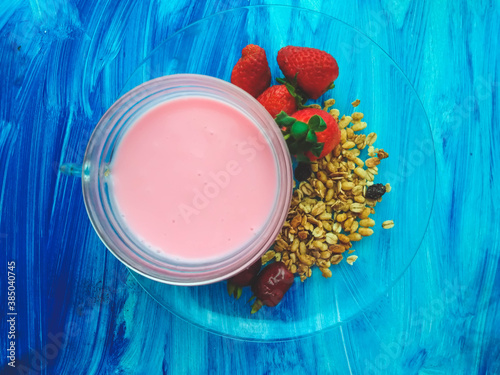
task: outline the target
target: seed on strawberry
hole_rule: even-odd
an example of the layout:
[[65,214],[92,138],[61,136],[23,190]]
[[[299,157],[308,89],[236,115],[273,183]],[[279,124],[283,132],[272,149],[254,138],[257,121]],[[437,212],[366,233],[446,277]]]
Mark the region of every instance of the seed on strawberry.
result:
[[283,262],[276,262],[268,265],[260,272],[252,286],[252,291],[257,299],[252,306],[251,313],[255,313],[264,305],[271,307],[273,307],[280,303],[283,297],[290,288],[294,281],[294,275],[287,268]]
[[264,49],[257,45],[251,44],[242,49],[242,56],[238,61],[233,69],[231,77],[231,83],[241,88],[256,98],[267,88],[270,86],[271,78],[271,74],[270,70]]
[[314,48],[287,46],[280,49],[278,53],[277,60],[279,67],[287,79],[291,81],[295,79],[299,88],[311,98],[316,99],[333,87],[333,81],[338,78],[339,70],[338,65],[335,59],[328,53]]
[[282,111],[288,114],[291,114],[297,110],[297,106],[295,98],[292,96],[285,85],[275,85],[266,89],[257,99],[266,109],[270,113],[273,118]]

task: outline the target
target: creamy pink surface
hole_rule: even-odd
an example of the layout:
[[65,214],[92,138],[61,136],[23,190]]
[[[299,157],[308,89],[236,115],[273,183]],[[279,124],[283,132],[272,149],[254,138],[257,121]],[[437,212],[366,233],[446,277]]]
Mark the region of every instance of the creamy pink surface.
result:
[[127,226],[152,249],[177,258],[203,258],[216,257],[233,251],[256,235],[271,215],[277,192],[277,172],[271,148],[248,117],[229,105],[213,99],[198,97],[191,97],[168,101],[153,108],[138,119],[122,138],[113,157],[111,169],[114,200]]

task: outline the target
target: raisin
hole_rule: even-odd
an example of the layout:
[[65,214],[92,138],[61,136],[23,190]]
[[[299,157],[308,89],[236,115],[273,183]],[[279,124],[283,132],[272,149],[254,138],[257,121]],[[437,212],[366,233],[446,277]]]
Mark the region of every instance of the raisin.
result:
[[295,177],[299,182],[307,180],[311,175],[312,171],[311,166],[309,163],[298,163],[297,167],[295,169],[294,173]]
[[385,185],[381,184],[375,184],[370,186],[369,186],[366,191],[365,198],[369,199],[376,200],[383,196],[386,192],[386,188]]

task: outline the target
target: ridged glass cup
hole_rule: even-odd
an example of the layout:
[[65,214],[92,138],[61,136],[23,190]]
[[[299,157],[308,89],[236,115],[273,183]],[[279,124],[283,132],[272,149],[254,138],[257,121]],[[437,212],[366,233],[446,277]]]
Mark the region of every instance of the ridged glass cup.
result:
[[[286,145],[278,127],[264,108],[251,96],[237,87],[225,81],[204,75],[190,74],[175,74],[151,80],[133,89],[116,101],[100,120],[89,141],[81,170],[84,200],[88,214],[94,228],[105,245],[120,261],[133,270],[148,278],[164,283],[179,285],[199,285],[217,282],[231,277],[255,262],[273,243],[287,215],[292,193],[292,164]],[[268,143],[273,154],[277,173],[277,187],[273,206],[269,208],[268,220],[263,223],[257,236],[253,236],[247,243],[219,257],[202,260],[177,260],[163,256],[153,251],[132,232],[123,221],[113,199],[112,178],[112,169],[113,155],[123,136],[139,117],[155,106],[166,101],[189,96],[215,99],[230,105],[244,114],[254,123]],[[77,165],[62,165],[61,171],[75,175],[81,173]]]

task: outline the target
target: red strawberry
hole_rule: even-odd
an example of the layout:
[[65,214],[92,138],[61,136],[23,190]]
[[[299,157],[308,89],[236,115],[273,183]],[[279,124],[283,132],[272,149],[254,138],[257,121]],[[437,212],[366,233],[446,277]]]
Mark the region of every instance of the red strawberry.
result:
[[266,109],[270,113],[273,118],[279,113],[283,111],[289,115],[293,113],[297,110],[297,106],[295,98],[292,96],[285,85],[276,85],[270,87],[263,92],[257,99]]
[[242,51],[242,56],[238,61],[233,69],[231,77],[231,83],[241,88],[254,97],[258,97],[264,90],[270,86],[271,76],[270,70],[264,49],[256,45],[250,44],[245,47]]
[[340,130],[337,121],[327,112],[320,109],[312,108],[306,108],[293,113],[292,116],[297,120],[307,124],[310,118],[315,115],[320,116],[325,121],[327,128],[321,132],[316,132],[317,142],[324,143],[323,149],[318,158],[309,151],[304,154],[311,160],[316,160],[325,156],[333,150],[340,142]]
[[278,65],[285,76],[288,80],[293,80],[296,75],[298,87],[308,95],[311,99],[316,99],[332,87],[334,80],[338,77],[339,69],[336,61],[329,53],[313,48],[288,46],[280,49],[277,58]]
[[262,267],[262,262],[260,257],[257,261],[242,271],[238,274],[230,278],[228,281],[233,283],[234,285],[242,287],[251,285],[253,280],[257,275]]
[[262,266],[261,257],[257,261],[244,270],[238,274],[234,276],[227,281],[227,288],[229,295],[233,295],[235,299],[239,299],[242,293],[242,287],[253,285],[252,284],[258,274]]
[[257,311],[264,305],[272,307],[276,306],[290,288],[294,281],[294,275],[287,268],[283,262],[276,262],[266,266],[259,274],[252,286],[252,291],[257,298],[252,307],[251,313],[255,313]]

